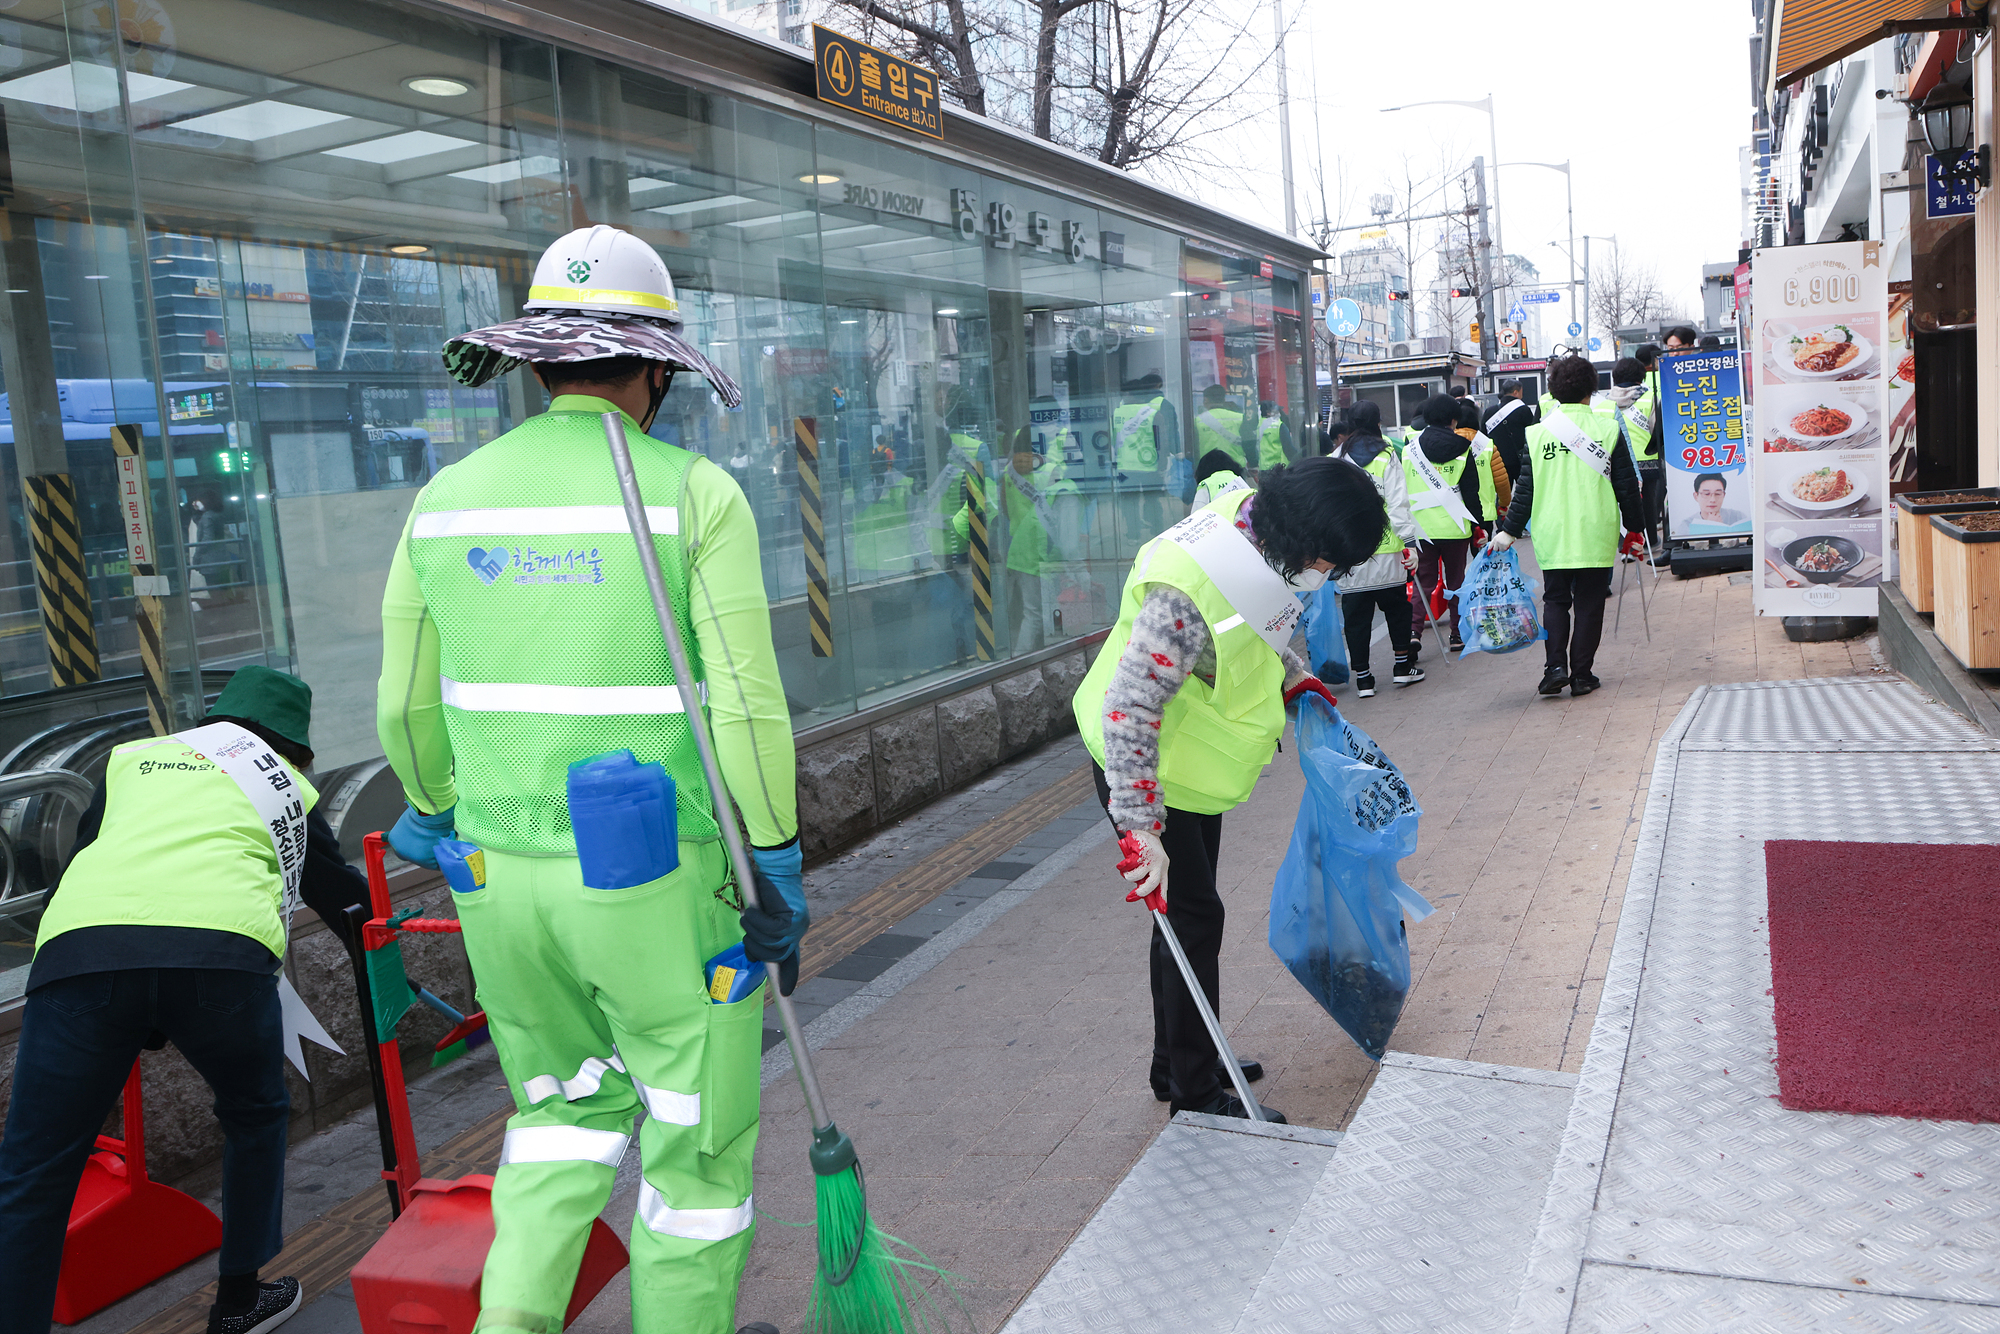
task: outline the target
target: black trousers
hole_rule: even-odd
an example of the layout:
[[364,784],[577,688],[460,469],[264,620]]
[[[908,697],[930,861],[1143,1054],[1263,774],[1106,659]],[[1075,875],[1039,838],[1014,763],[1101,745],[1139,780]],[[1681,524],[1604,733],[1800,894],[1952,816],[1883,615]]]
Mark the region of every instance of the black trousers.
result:
[[279,1252],[289,1100],[284,1074],[282,1011],[275,976],[222,969],[137,968],[72,976],[41,986],[27,995],[4,1137],[0,1139],[0,1334],[45,1334],[49,1328],[69,1213],[85,1162],[143,1044],[155,1030],[166,1034],[215,1093],[214,1109],[224,1131],[221,1274],[245,1274],[259,1269]]
[[1665,524],[1666,475],[1663,464],[1649,469],[1640,468],[1642,512],[1648,535],[1655,551],[1659,550],[1666,537]]
[[[1219,956],[1225,916],[1215,881],[1220,849],[1221,815],[1201,815],[1168,807],[1159,836],[1170,862],[1167,881],[1168,918],[1212,1009],[1219,1015]],[[1217,1051],[1162,933],[1149,925],[1151,990],[1154,1014],[1152,1080],[1156,1089],[1170,1086],[1179,1107],[1207,1107],[1221,1090],[1217,1067]],[[1109,792],[1101,766],[1094,773],[1100,802],[1108,805]],[[1131,910],[1144,913],[1144,906],[1134,903]]]
[[[1468,538],[1429,538],[1418,549],[1417,587],[1419,595],[1425,599],[1427,615],[1431,590],[1437,586],[1442,568],[1446,591],[1455,590],[1463,585],[1470,542]],[[1452,637],[1459,637],[1458,600],[1446,598],[1446,612],[1440,619]]]
[[1343,594],[1341,604],[1344,632],[1351,673],[1358,675],[1369,672],[1369,650],[1375,609],[1379,607],[1384,615],[1392,647],[1398,657],[1407,656],[1410,650],[1412,614],[1406,583],[1393,586]]
[[1591,674],[1602,633],[1605,605],[1610,593],[1612,569],[1608,567],[1544,570],[1544,618],[1547,631],[1546,658],[1548,669],[1567,673],[1572,679]]

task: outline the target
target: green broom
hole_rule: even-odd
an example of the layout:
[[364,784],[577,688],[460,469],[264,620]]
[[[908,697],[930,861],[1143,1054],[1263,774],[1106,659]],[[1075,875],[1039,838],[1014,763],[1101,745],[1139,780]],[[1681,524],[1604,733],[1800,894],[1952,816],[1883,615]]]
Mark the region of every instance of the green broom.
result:
[[[818,1261],[807,1328],[817,1334],[900,1334],[909,1329],[945,1328],[933,1296],[917,1281],[919,1272],[950,1278],[911,1247],[881,1231],[868,1213],[864,1179],[852,1143],[829,1116],[792,1003],[780,990],[778,964],[766,964],[767,978],[815,1131],[809,1158],[815,1174]],[[709,789],[735,878],[749,907],[759,906],[751,864],[696,693],[686,651],[665,585],[620,412],[603,413],[603,422],[626,513]]]

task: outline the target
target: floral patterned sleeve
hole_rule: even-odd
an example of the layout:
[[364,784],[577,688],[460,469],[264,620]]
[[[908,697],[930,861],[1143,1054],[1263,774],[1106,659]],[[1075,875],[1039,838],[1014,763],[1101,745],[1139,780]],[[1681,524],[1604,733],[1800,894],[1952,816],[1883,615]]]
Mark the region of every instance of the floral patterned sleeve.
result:
[[1163,584],[1149,587],[1106,694],[1104,729],[1105,765],[1110,817],[1121,831],[1161,831],[1165,813],[1158,777],[1161,720],[1168,704],[1209,646],[1209,630],[1191,598],[1180,590]]

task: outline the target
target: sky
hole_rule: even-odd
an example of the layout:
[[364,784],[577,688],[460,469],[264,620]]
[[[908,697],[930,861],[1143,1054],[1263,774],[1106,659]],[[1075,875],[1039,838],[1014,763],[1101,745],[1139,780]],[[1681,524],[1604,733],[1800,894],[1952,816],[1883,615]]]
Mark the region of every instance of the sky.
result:
[[[1701,266],[1736,259],[1740,214],[1739,147],[1748,141],[1751,110],[1748,41],[1753,25],[1750,0],[1687,0],[1671,5],[1555,5],[1535,0],[1508,7],[1458,0],[1434,0],[1426,5],[1328,0],[1284,0],[1292,31],[1287,43],[1295,174],[1301,197],[1301,228],[1320,211],[1311,168],[1314,158],[1325,168],[1329,211],[1340,213],[1332,185],[1336,169],[1351,182],[1347,224],[1367,221],[1367,196],[1400,178],[1405,152],[1435,172],[1441,155],[1490,156],[1487,116],[1479,110],[1440,106],[1382,115],[1380,108],[1434,99],[1477,100],[1493,94],[1500,160],[1500,226],[1506,249],[1538,264],[1545,280],[1567,280],[1569,263],[1551,241],[1569,244],[1563,175],[1505,163],[1571,161],[1576,236],[1614,237],[1625,260],[1653,266],[1669,300],[1698,315]],[[1228,137],[1244,165],[1240,179],[1195,187],[1219,209],[1283,229],[1275,114]],[[1593,264],[1607,257],[1611,243],[1593,239]],[[1544,330],[1554,334],[1565,321],[1544,318]]]

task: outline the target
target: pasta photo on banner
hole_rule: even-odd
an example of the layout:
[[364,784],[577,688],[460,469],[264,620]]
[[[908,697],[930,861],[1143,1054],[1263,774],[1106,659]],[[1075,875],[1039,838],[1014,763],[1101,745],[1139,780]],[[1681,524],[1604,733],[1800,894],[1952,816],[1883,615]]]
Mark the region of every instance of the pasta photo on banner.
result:
[[1748,448],[1738,351],[1713,349],[1663,354],[1659,360],[1661,418],[1665,437],[1666,492],[1671,539],[1750,537],[1752,530]]
[[1898,369],[1890,360],[1886,258],[1879,242],[1857,241],[1758,249],[1754,259],[1753,354],[1757,389],[1750,503],[1758,560],[1757,607],[1760,614],[1874,616],[1888,549],[1888,377]]

